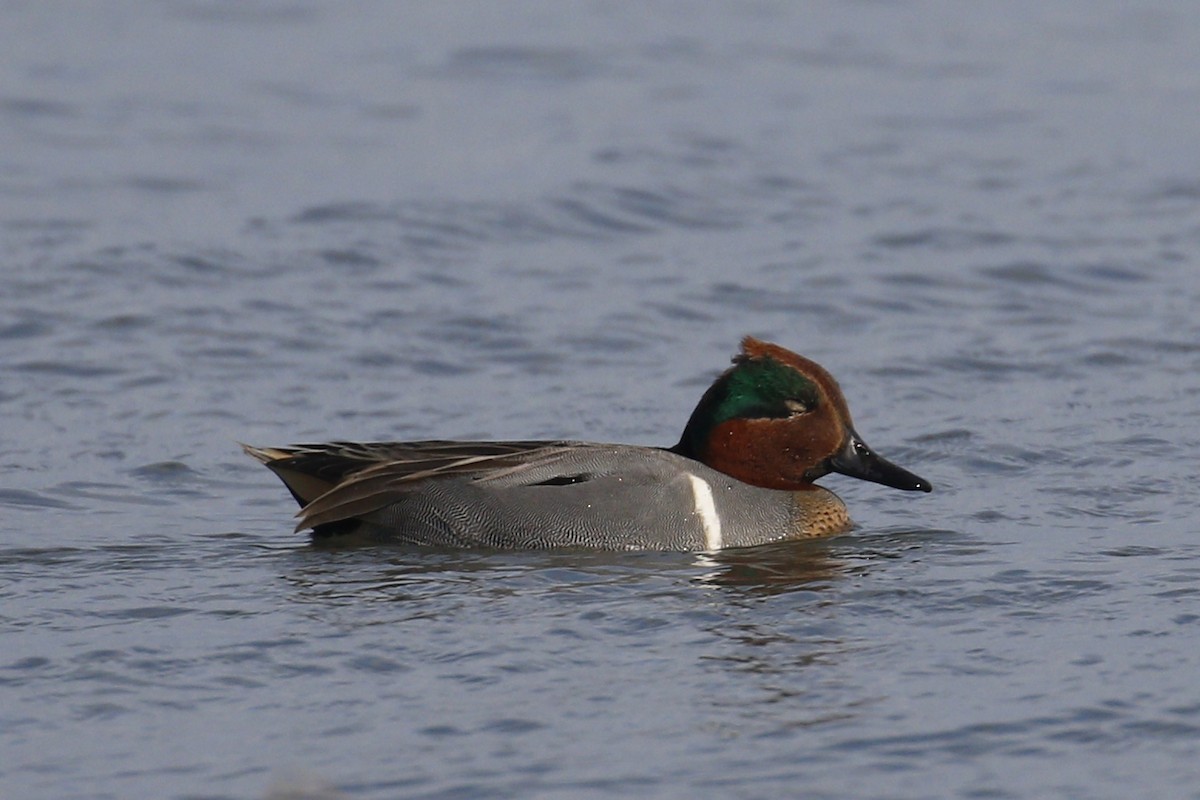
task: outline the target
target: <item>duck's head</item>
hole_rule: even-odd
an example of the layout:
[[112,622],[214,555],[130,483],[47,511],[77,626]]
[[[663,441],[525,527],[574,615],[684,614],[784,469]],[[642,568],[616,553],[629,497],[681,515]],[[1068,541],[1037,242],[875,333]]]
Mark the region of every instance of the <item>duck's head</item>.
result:
[[745,483],[770,489],[795,490],[810,488],[813,481],[832,471],[904,490],[932,491],[931,483],[874,454],[854,429],[844,396],[833,377],[817,363],[777,345],[746,337],[732,367],[723,373],[702,397],[673,451],[702,462]]

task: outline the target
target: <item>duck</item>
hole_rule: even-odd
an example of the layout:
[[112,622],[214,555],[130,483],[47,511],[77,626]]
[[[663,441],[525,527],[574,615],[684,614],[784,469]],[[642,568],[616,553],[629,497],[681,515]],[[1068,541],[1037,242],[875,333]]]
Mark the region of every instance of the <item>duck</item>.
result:
[[833,377],[819,364],[779,345],[746,336],[737,355],[701,397],[675,446],[660,447],[578,441],[479,441],[339,442],[242,449],[277,475],[299,504],[297,531],[310,530],[313,542],[392,542],[448,548],[534,549],[573,548],[620,550],[712,551],[844,533],[853,528],[846,506],[836,494],[814,482],[832,472],[902,490],[931,492],[932,484],[876,454],[855,430],[844,395]]

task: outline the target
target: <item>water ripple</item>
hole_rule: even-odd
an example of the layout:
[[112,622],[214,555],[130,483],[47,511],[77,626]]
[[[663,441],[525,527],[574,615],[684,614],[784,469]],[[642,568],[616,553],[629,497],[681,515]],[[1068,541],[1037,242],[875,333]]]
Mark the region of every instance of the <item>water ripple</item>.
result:
[[508,46],[477,46],[458,49],[450,54],[445,64],[429,73],[438,77],[458,79],[503,81],[524,80],[571,82],[595,77],[601,73],[601,64],[581,51],[563,48]]
[[77,509],[78,507],[64,501],[49,497],[42,493],[23,489],[0,489],[0,504],[11,507],[26,508],[42,508]]

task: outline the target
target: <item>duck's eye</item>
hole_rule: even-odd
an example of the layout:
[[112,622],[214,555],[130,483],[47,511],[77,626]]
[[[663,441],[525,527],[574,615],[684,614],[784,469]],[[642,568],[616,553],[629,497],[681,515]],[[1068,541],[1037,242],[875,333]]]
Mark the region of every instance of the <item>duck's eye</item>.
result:
[[870,450],[863,442],[855,440],[853,444],[854,450],[857,455],[865,457],[870,455]]
[[784,399],[784,405],[790,414],[802,414],[810,411],[810,406],[799,400],[792,398]]

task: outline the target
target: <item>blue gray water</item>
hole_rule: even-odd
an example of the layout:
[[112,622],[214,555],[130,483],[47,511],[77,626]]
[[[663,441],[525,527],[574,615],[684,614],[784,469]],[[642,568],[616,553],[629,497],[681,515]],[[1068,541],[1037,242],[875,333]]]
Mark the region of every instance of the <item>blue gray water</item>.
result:
[[[1115,2],[503,3],[125,1],[99,4],[4,3],[0,13],[0,796],[7,798],[533,798],[853,798],[1200,797],[1200,529],[1195,485],[1200,428],[1200,4]],[[292,504],[280,484],[235,445],[334,439],[561,437],[672,444],[696,400],[749,332],[815,357],[841,379],[861,434],[880,452],[935,483],[933,495],[909,495],[831,475],[860,527],[837,539],[713,555],[442,552],[396,548],[320,551],[291,531]]]

